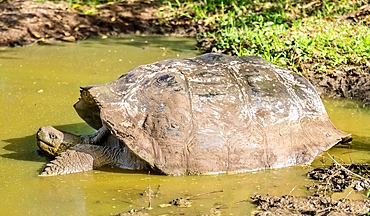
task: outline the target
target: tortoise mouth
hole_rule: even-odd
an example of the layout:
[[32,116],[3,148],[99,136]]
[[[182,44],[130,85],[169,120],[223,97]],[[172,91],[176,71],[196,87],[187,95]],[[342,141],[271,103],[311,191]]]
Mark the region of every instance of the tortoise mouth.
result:
[[54,158],[57,154],[57,148],[51,144],[43,141],[44,140],[37,139],[37,144],[38,146],[40,151],[44,153],[44,154],[50,158]]
[[55,148],[52,144],[42,141],[44,140],[38,139],[37,140],[37,144],[41,149],[41,146],[46,146],[51,148]]

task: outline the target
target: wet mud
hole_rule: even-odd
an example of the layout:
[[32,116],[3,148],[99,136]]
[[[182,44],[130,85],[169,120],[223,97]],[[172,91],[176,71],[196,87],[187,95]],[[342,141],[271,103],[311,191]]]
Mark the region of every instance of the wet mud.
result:
[[304,196],[300,197],[294,196],[280,196],[282,197],[266,195],[264,196],[257,195],[252,197],[252,200],[257,204],[258,204],[262,211],[256,212],[253,214],[258,216],[267,215],[363,215],[370,211],[370,200],[356,200],[342,199],[337,201],[325,196]]
[[350,69],[344,69],[340,71],[335,71],[329,74],[319,74],[311,73],[306,76],[315,87],[322,96],[333,98],[342,98],[353,99],[359,101],[365,107],[370,106],[370,67],[353,67]]
[[[165,208],[173,206],[180,208],[191,208],[192,206],[192,199],[196,198],[197,197],[204,196],[215,193],[220,193],[224,192],[223,188],[222,190],[217,190],[198,194],[190,196],[184,198],[180,197],[176,198],[171,201],[167,203],[160,204],[159,207],[161,208]],[[147,190],[143,191],[145,192],[140,195],[147,197],[148,198],[148,202],[149,204],[147,208],[143,207],[138,209],[132,209],[126,212],[122,212],[118,214],[118,216],[122,216],[135,215],[139,216],[144,215],[149,215],[147,211],[152,209],[151,202],[151,200],[157,197],[158,197],[159,191],[160,186],[159,185],[156,191],[157,192],[152,191],[149,183]],[[210,214],[208,215],[216,216],[221,215],[222,210],[221,209],[223,205],[219,204],[210,209]]]
[[343,198],[338,200],[333,199],[331,195],[335,192],[342,192],[348,188],[352,188],[354,192],[360,192],[365,193],[370,187],[370,181],[368,178],[370,174],[370,164],[350,164],[346,165],[334,164],[327,168],[317,168],[311,171],[307,174],[310,179],[314,180],[312,184],[307,186],[307,189],[313,194],[310,196],[292,196],[288,195],[284,196],[260,195],[256,195],[251,197],[254,203],[259,207],[259,211],[254,212],[254,214],[259,216],[264,215],[363,215],[370,212],[370,200],[368,199],[355,200]]
[[313,185],[308,187],[308,189],[312,190],[315,195],[323,194],[324,195],[328,194],[332,192],[341,192],[350,187],[357,191],[364,191],[370,188],[370,183],[369,179],[370,171],[370,164],[351,164],[349,165],[333,165],[328,168],[317,168],[309,172],[308,175],[311,179],[316,180]]

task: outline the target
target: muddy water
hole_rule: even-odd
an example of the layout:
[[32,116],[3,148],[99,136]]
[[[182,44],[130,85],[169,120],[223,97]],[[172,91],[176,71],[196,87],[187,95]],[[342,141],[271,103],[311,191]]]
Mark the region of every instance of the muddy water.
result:
[[[53,125],[60,129],[76,133],[90,133],[94,132],[76,115],[72,105],[79,96],[79,86],[113,81],[122,74],[135,66],[169,58],[182,58],[196,56],[197,52],[192,49],[195,40],[182,38],[150,37],[137,37],[129,36],[121,39],[100,39],[84,41],[77,44],[64,44],[49,46],[38,46],[10,49],[0,49],[0,98],[1,104],[0,145],[0,191],[1,197],[0,208],[3,215],[113,215],[133,209],[140,209],[148,206],[148,197],[141,195],[150,185],[154,192],[160,191],[151,202],[153,209],[148,212],[152,215],[187,215],[210,214],[211,209],[217,207],[221,209],[223,215],[239,215],[248,214],[254,209],[248,198],[255,193],[281,195],[285,194],[300,195],[308,194],[304,186],[311,183],[303,176],[311,167],[296,167],[232,175],[171,177],[129,172],[107,167],[97,171],[53,177],[37,177],[47,160],[37,155],[35,133],[40,125]],[[328,112],[335,124],[341,129],[353,134],[354,139],[352,148],[344,147],[334,148],[328,152],[346,161],[361,162],[369,162],[370,140],[370,112],[354,103],[341,101],[325,101]],[[159,204],[166,204],[174,198],[194,196],[190,208],[169,207],[161,208]],[[322,161],[327,162],[327,158],[319,158],[314,162],[315,166],[321,165]],[[217,190],[223,190],[223,192],[205,194]]]

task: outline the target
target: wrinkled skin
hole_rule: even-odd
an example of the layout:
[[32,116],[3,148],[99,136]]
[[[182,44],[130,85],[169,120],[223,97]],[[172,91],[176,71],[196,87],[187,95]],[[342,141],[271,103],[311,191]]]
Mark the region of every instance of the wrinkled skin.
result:
[[44,126],[46,127],[41,127],[38,131],[36,135],[37,140],[37,144],[38,146],[48,157],[53,158],[64,152],[68,149],[78,144],[82,144],[84,143],[84,139],[80,137],[66,132],[62,132],[50,126]]

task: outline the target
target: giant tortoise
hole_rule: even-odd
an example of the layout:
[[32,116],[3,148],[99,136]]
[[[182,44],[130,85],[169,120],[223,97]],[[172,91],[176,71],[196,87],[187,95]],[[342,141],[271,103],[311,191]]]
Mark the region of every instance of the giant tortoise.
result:
[[50,126],[40,128],[37,133],[38,145],[41,150],[51,157],[56,157],[46,167],[40,175],[53,175],[79,172],[95,169],[107,164],[133,170],[150,170],[169,175],[229,173],[257,170],[268,168],[276,168],[309,163],[319,154],[337,144],[351,139],[350,135],[337,129],[329,119],[321,100],[314,88],[305,78],[293,72],[269,63],[258,57],[233,57],[220,54],[206,54],[194,58],[184,59],[171,59],[137,67],[123,75],[116,81],[106,84],[81,87],[81,97],[74,107],[82,119],[98,131],[94,134],[79,136],[57,130]]

